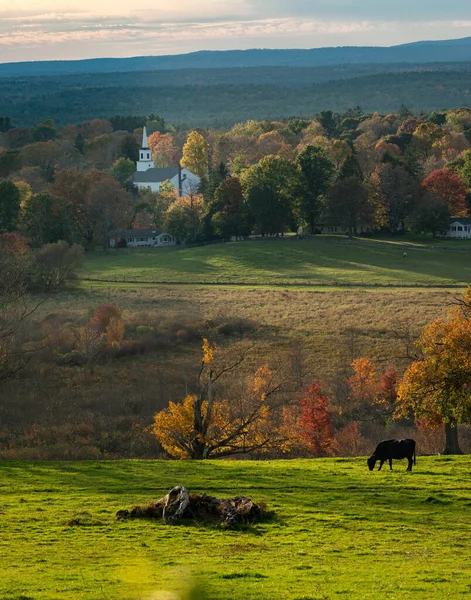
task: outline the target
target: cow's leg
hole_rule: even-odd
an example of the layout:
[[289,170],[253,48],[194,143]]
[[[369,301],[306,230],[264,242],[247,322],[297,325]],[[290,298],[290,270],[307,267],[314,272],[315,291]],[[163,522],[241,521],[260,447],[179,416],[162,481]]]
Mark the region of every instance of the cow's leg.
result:
[[380,471],[385,461],[382,459],[381,458],[380,465],[378,471]]
[[412,471],[412,466],[413,462],[411,457],[408,457],[408,466],[407,471]]
[[391,469],[392,471],[392,458],[389,458],[390,471]]

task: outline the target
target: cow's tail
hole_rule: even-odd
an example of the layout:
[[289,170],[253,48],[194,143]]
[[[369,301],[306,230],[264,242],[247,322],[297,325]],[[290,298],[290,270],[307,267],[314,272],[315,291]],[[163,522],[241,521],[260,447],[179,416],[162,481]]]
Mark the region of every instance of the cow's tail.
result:
[[414,442],[414,465],[416,465],[416,445]]

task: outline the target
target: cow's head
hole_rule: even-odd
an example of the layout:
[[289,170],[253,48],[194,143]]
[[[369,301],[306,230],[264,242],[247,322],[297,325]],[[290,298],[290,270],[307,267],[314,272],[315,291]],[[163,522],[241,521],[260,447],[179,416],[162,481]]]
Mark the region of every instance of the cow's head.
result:
[[370,471],[373,471],[377,458],[373,455],[367,459],[367,461],[368,467]]

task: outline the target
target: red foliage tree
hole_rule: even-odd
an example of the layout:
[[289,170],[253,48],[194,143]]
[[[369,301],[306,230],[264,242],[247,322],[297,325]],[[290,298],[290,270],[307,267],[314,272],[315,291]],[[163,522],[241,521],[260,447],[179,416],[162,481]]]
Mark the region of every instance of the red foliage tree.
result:
[[301,410],[298,421],[299,433],[305,444],[315,457],[330,456],[333,452],[335,442],[334,435],[334,431],[328,407],[328,399],[322,392],[320,385],[313,383],[304,392],[298,402]]
[[454,173],[446,167],[440,170],[435,170],[427,177],[423,180],[421,186],[423,190],[434,194],[444,199],[452,216],[459,216],[466,213],[466,196],[467,192],[466,187],[460,175]]

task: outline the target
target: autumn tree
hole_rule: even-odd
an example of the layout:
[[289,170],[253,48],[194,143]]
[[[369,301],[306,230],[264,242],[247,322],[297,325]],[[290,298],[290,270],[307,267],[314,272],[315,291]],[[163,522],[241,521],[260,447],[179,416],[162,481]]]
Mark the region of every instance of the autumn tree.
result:
[[74,241],[74,230],[72,214],[69,206],[60,198],[54,196],[46,192],[38,194],[31,195],[23,207],[21,219],[21,228],[24,233],[29,236],[33,245],[40,247],[45,244],[52,243],[62,240],[69,242]]
[[247,350],[233,360],[225,356],[204,339],[202,348],[203,352],[200,370],[197,379],[197,393],[187,395],[181,403],[170,402],[169,407],[155,415],[152,431],[167,452],[172,456],[180,458],[203,459],[266,451],[283,443],[283,435],[274,418],[278,405],[275,399],[281,384],[277,382],[277,376],[266,366],[258,369],[252,377],[245,381],[238,388],[228,391],[223,395],[219,386],[223,379],[234,376],[247,355]]
[[397,417],[413,416],[433,425],[445,424],[446,440],[445,454],[460,454],[457,427],[458,423],[470,423],[471,416],[471,286],[465,293],[464,298],[460,305],[451,311],[447,321],[438,319],[426,326],[418,342],[418,346],[424,358],[414,361],[405,374],[398,391]]
[[133,211],[132,201],[130,196],[122,187],[118,182],[111,178],[103,178],[96,183],[90,191],[89,200],[88,215],[93,228],[94,240],[101,244],[103,250],[107,251],[112,232],[119,229],[128,227],[132,217]]
[[378,371],[377,367],[371,360],[361,356],[351,362],[352,375],[347,380],[348,392],[343,401],[339,404],[342,414],[351,421],[384,421],[384,419],[391,418],[394,412],[398,386],[399,374],[395,368],[390,366],[383,372]]
[[349,177],[334,184],[327,195],[325,201],[325,208],[329,222],[342,225],[348,230],[349,238],[357,234],[360,226],[370,226],[373,222],[373,218],[374,208],[370,201],[368,190],[360,180],[355,177]]
[[187,140],[183,148],[183,153],[181,162],[182,166],[186,168],[199,177],[203,177],[207,175],[209,166],[208,149],[208,144],[203,136],[198,131],[192,131],[188,136]]
[[132,201],[129,195],[115,179],[105,172],[93,169],[87,172],[80,172],[76,170],[62,170],[57,173],[54,182],[50,188],[50,193],[62,199],[66,204],[72,215],[74,228],[88,245],[97,240],[105,250],[108,246],[109,235],[112,230],[124,227],[130,222],[132,215]]
[[77,244],[70,245],[66,242],[62,240],[55,243],[46,244],[35,252],[33,261],[34,275],[32,285],[44,292],[55,292],[61,288],[66,282],[75,278],[77,269],[82,265],[84,252],[83,247]]
[[377,206],[377,217],[380,223],[388,229],[392,234],[405,229],[405,222],[407,217],[413,212],[418,196],[419,189],[416,180],[402,166],[393,164],[388,162],[381,165],[377,166],[370,179],[375,202]]
[[87,324],[76,329],[74,333],[76,348],[83,358],[89,374],[93,375],[98,362],[107,348],[119,347],[124,337],[124,322],[121,311],[116,305],[110,304],[101,304],[94,312],[91,316]]
[[321,209],[321,196],[326,194],[332,182],[335,171],[335,165],[327,156],[325,152],[322,148],[314,146],[306,146],[296,159],[302,174],[302,185],[296,207],[296,211],[299,217],[308,224],[312,232],[314,232],[316,220],[318,219]]
[[189,196],[178,197],[169,207],[163,217],[163,226],[166,232],[167,232],[181,241],[186,242],[196,241],[202,232],[202,219],[204,211],[204,202],[203,197],[199,194],[189,194]]
[[447,204],[451,216],[461,216],[465,214],[467,210],[466,203],[466,198],[467,192],[466,187],[460,175],[452,172],[448,167],[443,169],[434,171],[427,177],[423,180],[421,186],[423,190],[441,197]]
[[323,392],[319,384],[313,383],[303,391],[302,395],[288,408],[283,411],[285,424],[290,436],[290,447],[308,451],[312,456],[319,457],[332,455],[335,447],[335,434],[330,413],[328,398]]

